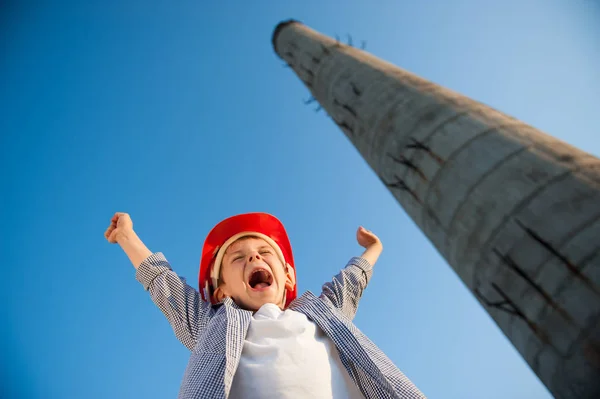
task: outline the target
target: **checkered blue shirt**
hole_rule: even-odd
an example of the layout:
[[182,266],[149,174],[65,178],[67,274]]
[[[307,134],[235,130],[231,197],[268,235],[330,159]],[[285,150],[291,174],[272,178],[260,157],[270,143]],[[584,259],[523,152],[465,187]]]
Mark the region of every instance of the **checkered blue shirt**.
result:
[[[179,340],[192,352],[184,375],[179,394],[179,399],[227,398],[241,356],[245,338],[252,318],[252,312],[241,309],[229,298],[218,304],[212,306],[201,299],[200,294],[173,271],[162,253],[155,253],[144,260],[137,270],[136,278],[150,294],[152,299],[165,315]],[[304,314],[321,328],[337,347],[342,362],[351,377],[366,398],[426,398],[415,385],[397,368],[385,354],[352,323],[358,307],[359,300],[372,275],[372,266],[365,259],[356,257],[351,259],[343,270],[322,287],[323,291],[319,297],[308,291],[290,304],[289,308]]]

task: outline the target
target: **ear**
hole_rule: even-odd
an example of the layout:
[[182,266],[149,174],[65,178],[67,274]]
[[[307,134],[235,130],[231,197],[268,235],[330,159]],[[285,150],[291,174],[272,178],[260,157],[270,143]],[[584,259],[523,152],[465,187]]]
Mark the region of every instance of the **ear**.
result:
[[296,278],[294,269],[288,264],[286,264],[286,276],[285,289],[292,292],[295,287],[296,283]]
[[221,302],[224,298],[228,296],[226,292],[226,288],[224,283],[222,283],[215,291],[213,295],[217,303]]

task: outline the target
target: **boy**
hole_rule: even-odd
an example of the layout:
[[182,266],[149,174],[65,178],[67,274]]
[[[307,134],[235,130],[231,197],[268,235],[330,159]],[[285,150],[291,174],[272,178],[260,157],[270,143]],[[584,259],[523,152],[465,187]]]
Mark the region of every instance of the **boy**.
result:
[[361,296],[372,274],[372,269],[383,248],[377,236],[361,227],[357,232],[357,241],[365,250],[361,257],[353,257],[344,269],[324,286],[319,298],[309,291],[297,298],[296,273],[290,242],[281,221],[268,214],[251,213],[234,216],[219,223],[210,231],[203,246],[199,277],[200,293],[175,274],[162,253],[152,253],[137,236],[130,217],[124,213],[116,213],[105,233],[106,240],[120,245],[136,269],[136,277],[168,319],[178,339],[192,352],[180,389],[178,398],[426,398],[352,322]]

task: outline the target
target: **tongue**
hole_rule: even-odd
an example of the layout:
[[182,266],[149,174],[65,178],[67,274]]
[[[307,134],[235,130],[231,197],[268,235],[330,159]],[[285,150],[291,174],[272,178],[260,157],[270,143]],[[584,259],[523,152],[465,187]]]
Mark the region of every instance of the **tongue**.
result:
[[259,283],[253,288],[258,289],[264,288],[269,286],[269,284],[262,282],[264,283]]

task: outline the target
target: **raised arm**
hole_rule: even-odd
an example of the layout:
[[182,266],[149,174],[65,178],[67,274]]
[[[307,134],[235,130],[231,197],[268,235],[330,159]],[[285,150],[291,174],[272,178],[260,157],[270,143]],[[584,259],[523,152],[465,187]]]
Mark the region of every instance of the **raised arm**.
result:
[[360,226],[357,232],[357,241],[365,250],[360,257],[353,257],[342,271],[335,276],[332,281],[323,285],[322,290],[321,298],[329,302],[351,320],[355,317],[360,299],[364,290],[368,284],[373,272],[373,267],[377,261],[383,249],[382,243],[376,235]]
[[125,213],[116,213],[104,235],[110,243],[118,243],[127,255],[136,270],[136,278],[150,294],[153,301],[161,310],[171,325],[177,338],[191,351],[196,344],[199,332],[206,326],[212,311],[210,305],[202,300],[197,291],[186,283],[185,279],[180,277],[172,270],[170,265],[162,253],[152,253],[133,230],[133,224],[129,215]]

